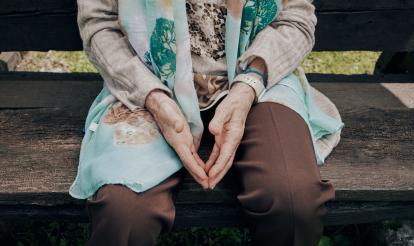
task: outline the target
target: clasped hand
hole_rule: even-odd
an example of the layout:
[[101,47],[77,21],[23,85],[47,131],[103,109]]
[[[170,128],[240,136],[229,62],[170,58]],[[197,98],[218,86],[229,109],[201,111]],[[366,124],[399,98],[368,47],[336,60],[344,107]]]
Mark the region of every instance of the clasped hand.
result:
[[151,112],[159,126],[164,137],[176,152],[183,163],[184,166],[196,181],[205,189],[213,189],[220,182],[232,165],[237,149],[243,136],[246,118],[249,111],[254,100],[255,94],[254,90],[249,85],[242,83],[236,83],[231,88],[228,95],[217,105],[214,116],[208,126],[208,130],[214,135],[215,141],[212,151],[206,163],[199,157],[187,121],[176,103],[163,92],[159,90],[155,90],[148,95],[146,102],[147,109]]

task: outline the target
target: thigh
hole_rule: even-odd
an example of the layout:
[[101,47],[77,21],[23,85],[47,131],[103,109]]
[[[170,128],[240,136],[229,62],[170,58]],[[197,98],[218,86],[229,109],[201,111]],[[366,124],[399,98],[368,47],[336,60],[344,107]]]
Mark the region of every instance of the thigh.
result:
[[247,208],[249,206],[248,201],[253,202],[252,206],[256,209],[266,208],[276,202],[287,202],[299,204],[305,204],[311,200],[325,201],[333,198],[334,194],[332,185],[321,181],[309,128],[303,119],[293,110],[283,105],[271,102],[264,102],[253,106],[247,118],[244,135],[236,154],[233,168],[240,179],[242,188],[239,199],[254,194],[264,199],[260,202],[253,199],[245,199]]
[[86,201],[90,204],[105,198],[106,194],[111,193],[116,194],[122,200],[138,199],[142,199],[146,198],[150,199],[157,198],[164,196],[167,196],[173,198],[175,194],[175,191],[180,183],[182,176],[182,169],[169,177],[157,185],[143,192],[136,192],[124,185],[118,184],[106,184],[100,187],[91,198]]
[[[105,220],[114,226],[121,225],[129,227],[136,223],[143,224],[150,223],[148,216],[157,217],[159,222],[161,222],[164,231],[170,231],[173,224],[175,213],[175,208],[174,203],[176,191],[182,179],[182,170],[180,170],[157,185],[143,192],[138,193],[123,185],[117,184],[107,184],[100,187],[91,199],[87,200],[86,205],[92,228],[97,228],[98,224],[102,224],[102,220]],[[146,220],[145,223],[141,220]]]
[[87,201],[86,205],[91,223],[91,231],[89,240],[87,245],[154,245],[158,236],[161,232],[167,232],[171,230],[174,222],[175,212],[172,196],[172,192],[179,182],[180,178],[176,173],[159,184],[150,189],[140,193],[135,192],[123,185],[115,184],[107,184],[98,189],[93,198]]

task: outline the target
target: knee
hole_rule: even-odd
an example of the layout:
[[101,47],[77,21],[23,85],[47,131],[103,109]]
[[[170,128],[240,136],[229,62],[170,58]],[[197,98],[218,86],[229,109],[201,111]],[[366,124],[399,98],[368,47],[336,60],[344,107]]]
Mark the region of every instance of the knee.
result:
[[264,216],[275,213],[276,211],[277,204],[279,200],[274,196],[273,192],[270,192],[267,188],[261,187],[263,188],[259,188],[252,190],[246,191],[242,193],[237,196],[238,199],[242,205],[244,211],[251,215],[260,216]]
[[[136,198],[137,194],[127,188],[127,187],[120,185],[107,184],[101,187],[97,192],[94,199],[92,201],[88,201],[88,211],[90,211],[91,218],[93,223],[93,220],[103,220],[115,226],[125,226],[131,224],[133,218],[132,215],[137,216],[137,214],[133,211],[135,206],[136,208],[140,207],[138,211],[146,210],[145,204],[136,203]],[[145,213],[140,213],[141,216],[145,215]]]
[[242,203],[244,211],[247,213],[250,218],[257,219],[265,219],[271,221],[284,221],[284,219],[293,220],[301,224],[306,223],[320,222],[322,217],[326,214],[327,211],[325,205],[325,201],[332,199],[332,189],[322,190],[319,184],[303,184],[299,185],[291,184],[290,185],[277,183],[279,184],[263,185],[259,188],[243,193],[238,196],[239,201]]
[[314,226],[321,225],[323,217],[327,214],[327,210],[326,203],[334,199],[335,197],[335,193],[333,185],[329,182],[323,181],[319,179],[317,180],[309,180],[306,182],[299,182],[292,185],[291,194],[293,207],[292,214],[297,222],[306,225]]
[[[171,215],[171,211],[162,206],[162,204],[155,206],[151,205],[153,201],[148,197],[144,197],[143,193],[137,193],[122,185],[115,185],[109,184],[102,187],[97,191],[96,198],[92,201],[88,202],[88,209],[91,213],[92,217],[99,217],[99,220],[104,220],[114,227],[127,227],[131,229],[142,229],[149,228],[151,227],[135,228],[145,224],[155,224],[164,223],[169,225],[173,223],[173,218]],[[169,204],[163,204],[167,206]]]
[[122,185],[105,185],[98,190],[94,199],[87,202],[87,206],[91,222],[91,235],[88,245],[125,245],[131,243],[135,245],[155,245],[156,239],[165,225],[172,226],[172,217],[170,211],[164,210],[166,206],[150,206],[155,198],[143,193],[137,193]]

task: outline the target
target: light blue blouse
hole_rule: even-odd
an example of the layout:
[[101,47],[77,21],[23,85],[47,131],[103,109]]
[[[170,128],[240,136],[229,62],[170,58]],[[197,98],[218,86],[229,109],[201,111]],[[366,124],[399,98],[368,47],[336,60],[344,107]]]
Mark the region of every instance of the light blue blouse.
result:
[[[142,192],[158,184],[183,167],[182,164],[175,152],[161,135],[159,130],[149,117],[139,117],[140,121],[132,116],[128,117],[121,111],[114,112],[113,107],[118,106],[115,99],[109,92],[105,86],[91,105],[85,124],[85,135],[82,142],[77,176],[68,193],[75,198],[84,199],[91,197],[103,184],[122,184],[137,192]],[[297,112],[307,124],[311,133],[318,165],[324,163],[324,158],[318,149],[316,141],[326,135],[338,132],[343,126],[342,122],[327,115],[318,108],[313,99],[310,90],[310,85],[304,87],[298,77],[292,73],[267,91],[264,98],[259,101],[271,101],[285,105]],[[134,137],[138,136],[146,141],[145,147],[134,142]]]

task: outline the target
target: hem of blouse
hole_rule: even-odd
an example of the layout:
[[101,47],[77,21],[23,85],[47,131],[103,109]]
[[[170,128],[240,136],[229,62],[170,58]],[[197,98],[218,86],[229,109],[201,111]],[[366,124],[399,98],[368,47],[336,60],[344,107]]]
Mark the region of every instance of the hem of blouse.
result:
[[83,192],[82,191],[83,195],[76,192],[73,190],[82,190],[78,185],[78,178],[77,176],[74,182],[70,187],[68,192],[73,198],[78,199],[82,199],[82,200],[91,198],[96,192],[96,191],[104,185],[109,184],[118,184],[126,186],[135,192],[139,193],[147,190],[157,185],[178,171],[182,168],[182,166],[178,168],[164,179],[154,184],[153,186],[149,187],[145,187],[144,182],[140,182],[136,181],[132,182],[133,183],[120,180],[109,180],[98,182],[88,187],[90,187],[87,192]]

